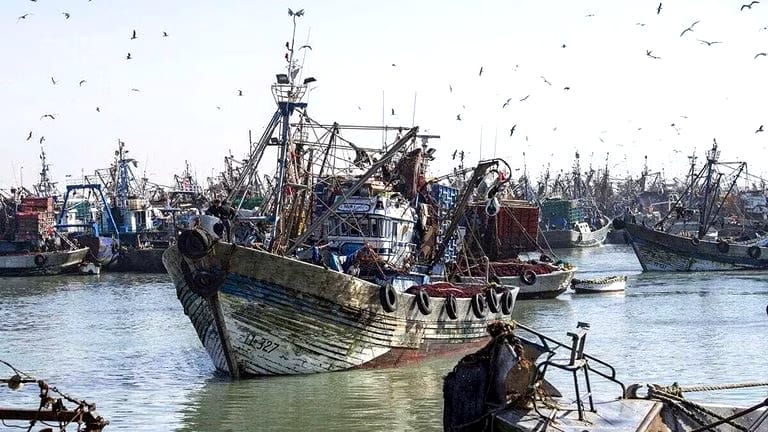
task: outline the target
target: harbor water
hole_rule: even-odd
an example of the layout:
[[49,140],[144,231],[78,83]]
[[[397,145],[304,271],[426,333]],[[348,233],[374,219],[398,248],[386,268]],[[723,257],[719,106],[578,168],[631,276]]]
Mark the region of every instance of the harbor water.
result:
[[[112,422],[105,431],[442,431],[442,380],[459,358],[439,359],[409,368],[342,372],[303,376],[274,377],[231,382],[217,374],[177,300],[175,290],[166,275],[103,274],[99,276],[71,276],[28,278],[0,278],[0,358],[76,397],[97,403],[98,412]],[[556,251],[559,258],[579,266],[578,279],[629,274],[625,294],[586,295],[566,293],[553,300],[518,301],[513,318],[556,339],[567,342],[566,333],[580,321],[591,323],[585,351],[614,365],[622,382],[691,385],[768,381],[768,283],[764,272],[644,274],[628,245],[607,245],[595,249]],[[768,397],[766,386],[746,389],[688,394],[692,399],[750,406]],[[36,390],[30,386],[16,392],[0,387],[0,406],[36,408],[38,402]],[[615,388],[598,385],[596,392],[608,391],[606,398],[617,396]],[[0,376],[7,378],[12,372],[0,365]]]

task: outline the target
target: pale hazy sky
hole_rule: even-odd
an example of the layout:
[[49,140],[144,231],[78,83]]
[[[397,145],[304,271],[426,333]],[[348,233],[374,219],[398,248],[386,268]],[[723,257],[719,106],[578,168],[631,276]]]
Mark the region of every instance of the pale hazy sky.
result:
[[[312,116],[323,123],[381,124],[383,99],[386,124],[411,126],[415,99],[415,124],[443,138],[433,143],[438,149],[435,171],[449,171],[454,149],[465,149],[468,163],[494,155],[505,158],[514,168],[522,168],[524,152],[528,168],[535,176],[549,163],[553,172],[570,169],[575,151],[582,155],[582,165],[604,166],[607,151],[615,176],[638,173],[647,154],[651,170],[664,170],[669,177],[680,175],[693,149],[701,156],[716,137],[724,160],[748,160],[752,174],[763,173],[768,141],[768,56],[753,57],[768,50],[768,1],[740,11],[742,1],[681,0],[665,2],[657,15],[658,1],[577,0],[485,1],[318,1],[304,4],[281,1],[97,0],[5,0],[0,3],[0,101],[0,189],[19,183],[22,166],[25,186],[37,180],[42,135],[55,181],[109,165],[120,138],[139,162],[138,171],[165,185],[190,162],[201,181],[214,170],[219,171],[229,150],[240,156],[247,150],[249,128],[258,137],[275,108],[269,86],[284,67],[284,45],[292,29],[287,9],[306,9],[297,29],[298,44],[309,43],[303,74],[318,78],[309,100]],[[767,132],[754,133],[764,123]],[[693,31],[680,33],[694,22]],[[50,112],[56,119],[40,118]]]

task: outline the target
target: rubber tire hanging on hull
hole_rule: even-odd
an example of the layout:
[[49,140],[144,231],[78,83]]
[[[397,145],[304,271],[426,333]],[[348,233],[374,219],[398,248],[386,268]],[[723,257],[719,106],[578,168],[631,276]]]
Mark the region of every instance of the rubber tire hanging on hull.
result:
[[486,302],[489,309],[491,313],[498,313],[500,305],[499,298],[496,296],[495,289],[492,288],[487,291],[486,296]]
[[520,274],[520,277],[521,281],[527,285],[533,285],[536,281],[536,273],[531,270],[525,270],[524,272]]
[[397,308],[397,292],[391,284],[386,284],[380,288],[380,301],[384,310],[387,312],[394,312]]
[[201,230],[194,229],[192,230],[186,230],[181,233],[178,239],[178,248],[182,255],[190,259],[199,259],[207,255],[213,246],[213,242],[208,234]]
[[728,253],[729,249],[729,245],[727,242],[723,241],[718,241],[716,247],[719,252],[724,254]]
[[514,304],[514,298],[512,292],[506,287],[500,298],[500,304],[501,310],[503,314],[508,315],[512,312]]
[[449,295],[445,301],[445,307],[446,313],[451,320],[454,320],[458,318],[457,311],[457,301],[455,295]]
[[485,298],[486,297],[479,293],[473,296],[471,302],[471,306],[474,314],[477,318],[481,318],[486,317],[488,308],[487,307],[487,303]]
[[432,304],[431,299],[426,290],[421,289],[416,292],[415,299],[416,304],[420,312],[424,315],[429,315],[432,311]]
[[39,254],[34,257],[34,262],[36,266],[40,267],[44,266],[47,260],[47,257],[41,254]]
[[761,251],[760,247],[756,246],[752,246],[747,249],[747,252],[748,256],[754,259],[759,259],[761,255]]

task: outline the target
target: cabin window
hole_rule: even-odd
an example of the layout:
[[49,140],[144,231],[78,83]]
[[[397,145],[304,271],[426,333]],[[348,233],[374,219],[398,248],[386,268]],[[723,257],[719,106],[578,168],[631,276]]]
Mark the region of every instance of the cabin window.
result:
[[381,237],[380,220],[377,218],[370,218],[370,236],[373,237]]

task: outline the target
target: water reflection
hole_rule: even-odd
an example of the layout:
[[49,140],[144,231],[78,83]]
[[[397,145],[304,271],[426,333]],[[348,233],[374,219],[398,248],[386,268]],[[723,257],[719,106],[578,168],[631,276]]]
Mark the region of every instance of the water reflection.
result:
[[200,391],[194,394],[188,406],[182,409],[182,431],[218,430],[259,430],[282,431],[310,430],[343,431],[408,430],[433,431],[442,430],[442,402],[441,397],[443,376],[453,367],[457,359],[431,362],[420,367],[382,370],[364,370],[300,376],[274,377],[232,382],[220,378],[208,380]]

